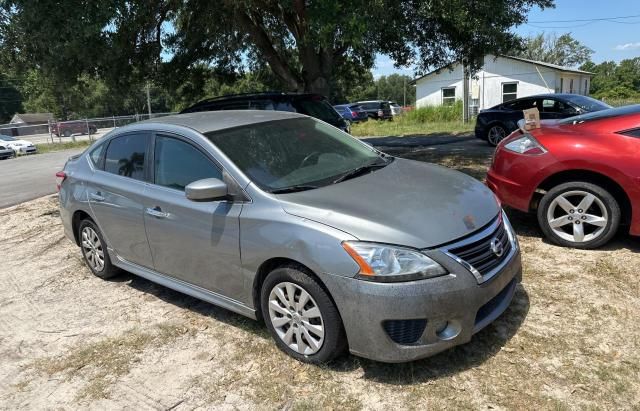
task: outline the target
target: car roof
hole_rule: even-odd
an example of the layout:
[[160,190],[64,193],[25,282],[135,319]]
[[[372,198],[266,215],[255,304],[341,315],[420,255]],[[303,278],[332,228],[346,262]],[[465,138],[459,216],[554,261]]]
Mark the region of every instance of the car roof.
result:
[[205,111],[173,115],[146,120],[135,124],[165,124],[183,126],[196,130],[202,134],[242,126],[281,120],[301,118],[306,118],[307,116],[291,112],[264,110],[225,110],[221,111]]

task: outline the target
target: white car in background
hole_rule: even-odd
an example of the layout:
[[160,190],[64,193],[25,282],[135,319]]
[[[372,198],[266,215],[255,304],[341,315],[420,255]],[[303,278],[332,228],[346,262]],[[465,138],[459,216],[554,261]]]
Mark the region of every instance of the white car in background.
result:
[[13,137],[4,135],[0,135],[0,144],[9,148],[13,150],[16,156],[21,155],[29,154],[33,154],[37,152],[37,147],[31,142],[24,140],[20,140]]
[[403,109],[398,103],[391,101],[389,101],[390,109],[391,107],[392,116],[394,116],[394,117],[402,114],[403,113]]

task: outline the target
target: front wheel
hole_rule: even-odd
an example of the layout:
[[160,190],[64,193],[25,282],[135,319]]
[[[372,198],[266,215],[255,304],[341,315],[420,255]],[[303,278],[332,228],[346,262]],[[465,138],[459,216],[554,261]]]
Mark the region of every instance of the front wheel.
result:
[[329,296],[313,276],[307,273],[302,267],[291,266],[274,269],[266,278],[261,291],[261,306],[264,319],[267,326],[278,347],[292,357],[300,361],[315,364],[326,363],[342,354],[346,348],[346,340],[341,319],[337,309]]
[[493,146],[497,146],[507,135],[505,128],[501,124],[497,124],[490,127],[487,133],[487,140],[489,144]]
[[564,246],[576,248],[589,249],[600,247],[610,240],[616,233],[620,222],[621,214],[620,208],[616,200],[608,191],[597,185],[584,182],[569,182],[557,186],[546,193],[540,202],[537,213],[538,221],[545,236],[555,243]]

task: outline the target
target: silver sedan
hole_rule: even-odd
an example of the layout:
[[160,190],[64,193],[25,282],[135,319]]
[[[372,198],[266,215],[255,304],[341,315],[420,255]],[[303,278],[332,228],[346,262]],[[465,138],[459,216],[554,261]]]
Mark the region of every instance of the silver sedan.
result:
[[348,349],[351,353],[380,361],[399,362],[425,357],[465,342],[507,310],[521,276],[520,252],[515,234],[495,197],[480,181],[440,166],[392,157],[321,121],[295,113],[254,111],[223,111],[175,115],[119,128],[68,161],[58,178],[62,222],[67,236],[78,245],[91,271],[100,278],[112,277],[121,269],[252,318],[263,318],[278,347],[298,360],[314,363],[328,362]]

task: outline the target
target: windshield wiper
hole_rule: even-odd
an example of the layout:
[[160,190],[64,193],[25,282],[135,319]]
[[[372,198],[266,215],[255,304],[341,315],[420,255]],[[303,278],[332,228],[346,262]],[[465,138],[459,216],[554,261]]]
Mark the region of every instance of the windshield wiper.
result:
[[309,190],[318,188],[318,186],[312,185],[294,185],[292,186],[275,189],[270,191],[270,193],[275,194],[280,194],[297,192]]
[[393,162],[393,157],[389,157],[389,159],[381,163],[377,162],[358,167],[343,174],[336,179],[332,181],[332,184],[336,184],[341,182],[358,176],[374,169],[386,167],[392,160]]

